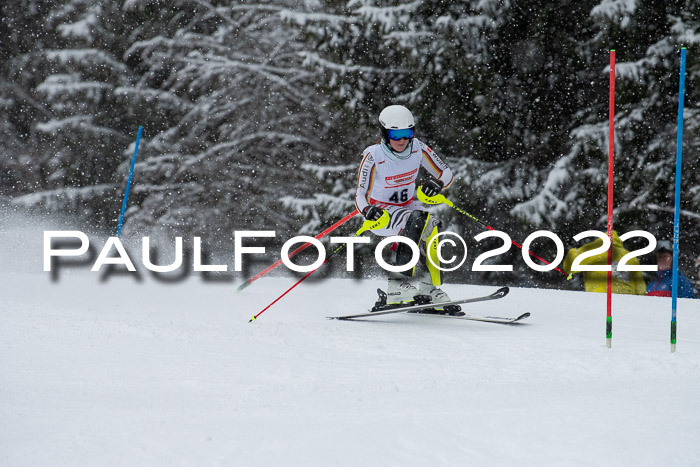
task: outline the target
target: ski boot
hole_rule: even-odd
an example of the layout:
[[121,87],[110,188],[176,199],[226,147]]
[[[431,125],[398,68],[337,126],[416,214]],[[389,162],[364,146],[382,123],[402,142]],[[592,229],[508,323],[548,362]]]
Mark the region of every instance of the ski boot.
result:
[[449,296],[442,290],[433,284],[429,274],[423,276],[419,281],[418,291],[420,295],[429,296],[431,300],[436,306],[430,309],[420,310],[421,313],[437,314],[441,314],[457,316],[463,316],[466,314],[461,311],[461,307],[457,305],[439,306],[442,303],[450,302]]
[[430,302],[430,297],[425,295],[421,295],[416,287],[411,284],[405,277],[393,276],[389,278],[387,293],[378,288],[377,291],[379,297],[375,305],[371,311],[381,311],[401,306],[425,304]]

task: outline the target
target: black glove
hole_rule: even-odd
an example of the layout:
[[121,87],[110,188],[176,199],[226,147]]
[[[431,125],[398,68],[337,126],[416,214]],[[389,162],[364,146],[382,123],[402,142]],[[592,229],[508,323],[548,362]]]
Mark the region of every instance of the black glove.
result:
[[363,216],[368,220],[373,221],[377,221],[381,217],[383,213],[383,209],[382,209],[375,205],[371,205],[364,208],[362,212]]
[[423,193],[427,196],[431,197],[435,196],[441,192],[443,188],[443,183],[436,179],[430,178],[423,183],[422,188]]

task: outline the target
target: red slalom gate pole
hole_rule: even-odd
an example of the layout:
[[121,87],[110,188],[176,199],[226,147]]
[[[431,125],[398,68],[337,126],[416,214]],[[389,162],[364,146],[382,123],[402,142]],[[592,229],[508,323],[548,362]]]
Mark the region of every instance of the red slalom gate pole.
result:
[[613,225],[613,196],[614,174],[614,101],[615,93],[614,89],[615,77],[615,50],[610,50],[610,83],[609,106],[609,146],[608,181],[608,214],[607,231],[610,242],[607,257],[607,264],[609,268],[607,275],[607,305],[606,328],[606,347],[611,348],[612,332],[612,247]]
[[[281,259],[276,262],[254,276],[247,280],[237,288],[236,292],[240,292],[249,286],[254,282],[282,264],[283,262]],[[356,209],[343,218],[316,236],[315,237],[316,239],[320,239],[336,229],[359,213]],[[290,253],[289,254],[289,259],[295,256],[310,245],[312,243],[305,243]]]

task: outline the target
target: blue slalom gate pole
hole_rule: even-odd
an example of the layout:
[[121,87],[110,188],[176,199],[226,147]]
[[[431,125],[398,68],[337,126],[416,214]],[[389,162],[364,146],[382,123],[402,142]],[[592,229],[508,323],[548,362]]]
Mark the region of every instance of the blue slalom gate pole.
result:
[[674,228],[673,260],[672,283],[672,309],[671,332],[671,352],[675,352],[676,348],[676,332],[677,324],[676,317],[678,285],[679,261],[679,229],[680,207],[681,176],[682,164],[682,142],[683,120],[685,73],[686,48],[681,48],[680,72],[679,91],[678,118],[677,141],[676,164],[675,193]]
[[139,144],[143,129],[143,127],[139,126],[133,155],[128,179],[126,187],[119,220],[117,232],[117,237],[120,237],[125,212],[128,200],[135,164],[137,157],[138,150]]

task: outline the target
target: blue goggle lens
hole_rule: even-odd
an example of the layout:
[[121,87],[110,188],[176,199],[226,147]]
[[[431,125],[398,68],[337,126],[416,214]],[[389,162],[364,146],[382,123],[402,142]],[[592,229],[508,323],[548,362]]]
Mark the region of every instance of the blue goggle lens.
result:
[[413,138],[414,134],[414,129],[388,129],[388,135],[389,139],[398,141],[405,138],[409,139]]

